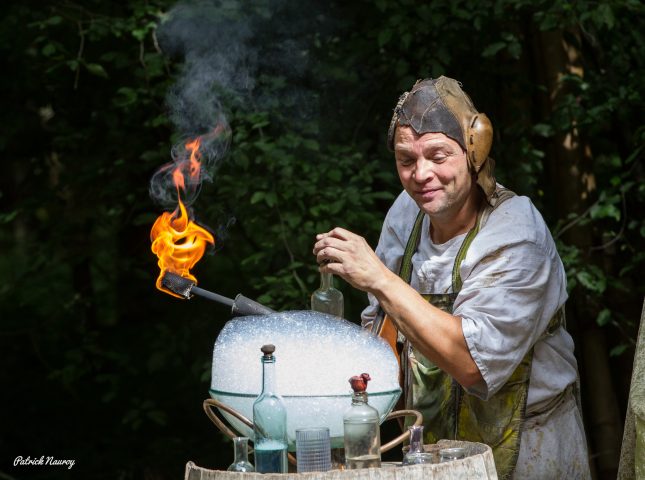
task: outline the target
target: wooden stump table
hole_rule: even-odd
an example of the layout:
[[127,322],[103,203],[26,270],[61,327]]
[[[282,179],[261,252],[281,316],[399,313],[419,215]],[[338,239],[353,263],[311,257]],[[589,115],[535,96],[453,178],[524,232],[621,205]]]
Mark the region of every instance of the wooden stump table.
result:
[[491,448],[481,443],[442,440],[436,444],[425,446],[426,451],[438,453],[438,449],[457,447],[466,448],[466,458],[443,463],[437,463],[402,467],[391,464],[386,464],[381,468],[375,468],[352,470],[334,470],[326,472],[275,474],[243,473],[214,470],[209,470],[198,466],[191,462],[187,462],[184,480],[314,480],[454,480],[458,479],[479,480],[498,480]]

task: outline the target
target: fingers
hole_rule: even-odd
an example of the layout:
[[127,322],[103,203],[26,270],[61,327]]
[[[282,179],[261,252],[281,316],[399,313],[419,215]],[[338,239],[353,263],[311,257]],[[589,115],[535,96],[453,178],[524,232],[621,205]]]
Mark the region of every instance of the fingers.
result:
[[316,235],[316,240],[320,240],[324,238],[333,237],[341,239],[347,239],[351,236],[356,236],[348,230],[344,229],[340,227],[336,227],[330,231],[325,233],[321,233]]
[[331,273],[342,278],[354,287],[361,290],[369,291],[376,278],[380,276],[382,268],[387,269],[378,258],[364,238],[342,228],[337,227],[330,231],[316,235],[316,240],[313,251],[319,265],[319,271],[323,273]]
[[319,264],[334,262],[342,262],[343,253],[340,249],[330,246],[322,246],[318,249],[314,248],[314,253]]
[[319,271],[322,273],[330,273],[337,276],[341,277],[347,280],[344,275],[345,271],[344,272],[343,264],[338,262],[331,262],[327,263],[323,263],[319,265]]
[[321,250],[327,247],[331,247],[339,251],[346,251],[350,250],[352,244],[356,241],[362,240],[362,237],[360,237],[347,230],[337,227],[329,232],[323,233],[316,235],[316,242],[313,251],[314,255],[318,255]]
[[314,255],[321,250],[326,248],[330,248],[335,249],[341,251],[346,251],[348,248],[348,240],[341,240],[336,238],[330,237],[326,237],[319,241],[314,245]]
[[321,265],[328,263],[342,263],[344,257],[344,253],[351,250],[351,239],[356,236],[347,230],[338,227],[328,232],[316,235],[316,242],[313,249],[314,256],[316,255],[317,262]]

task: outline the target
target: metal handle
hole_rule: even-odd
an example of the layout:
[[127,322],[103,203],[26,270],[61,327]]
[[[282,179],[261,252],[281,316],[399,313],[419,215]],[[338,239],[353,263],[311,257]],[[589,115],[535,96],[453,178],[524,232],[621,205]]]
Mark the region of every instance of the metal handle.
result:
[[237,411],[218,401],[213,399],[206,399],[203,403],[203,408],[206,414],[219,430],[231,439],[240,435],[229,428],[213,411],[210,407],[216,407],[232,415],[251,428],[253,428],[253,423]]
[[[240,435],[228,427],[214,412],[211,407],[215,407],[226,412],[231,414],[252,429],[254,428],[254,424],[239,412],[217,400],[208,398],[203,403],[203,408],[206,414],[219,430],[231,439]],[[394,411],[387,415],[384,421],[402,417],[411,416],[415,417],[414,426],[421,425],[424,421],[421,413],[415,410],[400,410]],[[385,453],[409,438],[410,434],[409,429],[397,437],[384,445],[381,446],[380,452]],[[290,453],[288,453],[288,460],[293,465],[297,464],[295,457]],[[250,453],[254,450],[251,449]]]
[[[254,424],[239,412],[217,400],[208,398],[203,401],[203,408],[206,414],[219,430],[231,439],[240,435],[232,430],[216,415],[211,407],[215,407],[228,413],[234,416],[252,429],[254,428]],[[296,458],[290,453],[287,454],[289,462],[293,465],[297,465]],[[249,453],[253,453],[253,449],[249,449]]]
[[231,312],[233,316],[264,315],[274,313],[275,311],[241,294],[238,294],[233,303]]
[[[423,418],[421,413],[415,410],[400,410],[398,411],[394,411],[387,415],[384,421],[401,417],[412,416],[416,417],[413,425],[416,426],[423,424]],[[402,443],[409,438],[410,434],[409,430],[407,430],[394,439],[384,445],[381,446],[380,452],[382,453],[386,452],[390,450],[394,447]]]

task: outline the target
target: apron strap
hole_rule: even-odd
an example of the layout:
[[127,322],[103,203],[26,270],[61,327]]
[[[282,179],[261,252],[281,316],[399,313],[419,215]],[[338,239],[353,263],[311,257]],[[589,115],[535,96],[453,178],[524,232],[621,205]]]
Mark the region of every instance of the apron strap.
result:
[[419,210],[405,248],[399,272],[399,277],[409,284],[411,279],[412,267],[412,262],[411,260],[418,247],[420,240],[423,220],[425,215],[423,211]]
[[452,289],[453,293],[459,292],[463,283],[460,274],[460,267],[472,242],[479,231],[481,227],[481,220],[484,212],[488,209],[483,207],[478,214],[476,222],[464,239],[454,261],[452,273]]
[[[495,193],[491,199],[491,204],[483,207],[478,213],[476,223],[470,230],[466,236],[455,258],[452,273],[452,285],[453,293],[459,292],[463,283],[460,274],[460,268],[461,264],[465,258],[468,248],[481,228],[486,222],[491,212],[506,200],[514,196],[513,192],[505,188],[500,188]],[[412,271],[412,257],[417,250],[420,240],[422,232],[422,226],[425,215],[423,211],[419,210],[405,248],[399,271],[399,275],[406,283],[410,283]]]

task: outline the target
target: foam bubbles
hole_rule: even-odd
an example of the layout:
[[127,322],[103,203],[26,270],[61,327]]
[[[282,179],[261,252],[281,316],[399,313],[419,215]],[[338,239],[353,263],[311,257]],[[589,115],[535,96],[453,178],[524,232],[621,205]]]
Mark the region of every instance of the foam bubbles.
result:
[[309,311],[291,311],[259,316],[238,317],[228,322],[221,331],[214,346],[211,389],[223,392],[258,395],[261,391],[262,373],[260,349],[262,345],[271,343],[275,345],[277,392],[284,396],[344,395],[352,392],[348,380],[351,376],[366,372],[373,378],[367,387],[368,394],[398,389],[398,363],[389,345],[382,339],[374,336],[357,325],[330,315]]

